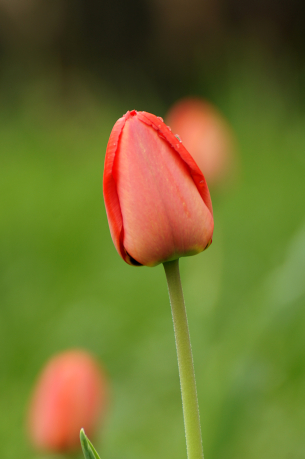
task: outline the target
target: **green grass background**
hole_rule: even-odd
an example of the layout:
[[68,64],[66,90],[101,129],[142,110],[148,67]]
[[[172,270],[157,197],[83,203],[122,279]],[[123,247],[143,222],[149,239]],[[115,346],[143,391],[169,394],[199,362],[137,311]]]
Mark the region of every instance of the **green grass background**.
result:
[[[147,110],[163,116],[168,108],[150,89],[144,97],[133,87],[124,100],[102,85],[96,98],[87,79],[71,80],[70,96],[64,100],[51,76],[21,87],[16,105],[4,101],[0,109],[0,133],[1,155],[0,182],[0,452],[3,459],[39,459],[51,457],[32,451],[24,429],[28,399],[38,372],[52,354],[73,347],[83,347],[94,353],[106,367],[111,387],[111,404],[105,424],[93,441],[103,459],[185,458],[186,454],[176,357],[170,310],[163,268],[133,268],[124,263],[116,253],[110,237],[102,196],[103,161],[109,133],[116,119],[129,109]],[[181,272],[188,314],[196,372],[205,455],[206,459],[300,459],[305,457],[305,284],[304,280],[305,262],[305,117],[293,79],[287,76],[285,83],[258,65],[246,64],[232,65],[220,88],[211,81],[211,99],[224,111],[237,137],[239,167],[236,182],[222,191],[211,190],[214,208],[215,228],[213,245],[203,254],[181,260]]]

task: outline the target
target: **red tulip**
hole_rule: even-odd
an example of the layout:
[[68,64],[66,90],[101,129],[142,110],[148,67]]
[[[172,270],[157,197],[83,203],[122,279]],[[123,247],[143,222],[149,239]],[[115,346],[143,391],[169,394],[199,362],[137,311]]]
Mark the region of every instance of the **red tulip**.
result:
[[181,142],[164,123],[162,119],[151,114],[132,110],[118,120],[112,130],[107,147],[104,172],[104,197],[111,234],[115,247],[122,258],[131,265],[139,265],[154,266],[160,263],[201,252],[211,243],[214,223],[210,195],[204,176]]
[[179,101],[170,109],[166,117],[166,121],[171,127],[174,132],[178,133],[186,147],[202,171],[203,171],[209,185],[213,185],[221,183],[232,171],[234,145],[232,133],[227,123],[223,117],[210,103],[198,98],[187,98]]
[[52,358],[44,368],[36,384],[30,405],[28,420],[28,432],[34,447],[38,449],[53,452],[66,452],[80,448],[79,433],[82,426],[91,436],[95,429],[106,404],[106,379],[100,367],[93,357],[85,351],[77,350],[72,350],[60,354]]

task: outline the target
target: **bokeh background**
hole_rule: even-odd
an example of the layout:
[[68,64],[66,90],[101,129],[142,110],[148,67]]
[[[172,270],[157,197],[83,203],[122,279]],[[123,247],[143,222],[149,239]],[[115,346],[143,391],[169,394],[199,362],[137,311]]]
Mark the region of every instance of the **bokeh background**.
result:
[[305,64],[305,10],[302,0],[249,0],[179,0],[111,0],[0,0],[0,325],[0,452],[3,459],[54,457],[33,451],[24,428],[28,400],[38,372],[52,354],[73,347],[82,347],[94,353],[106,367],[111,383],[111,407],[105,424],[94,441],[102,459],[158,458],[181,459],[186,457],[178,375],[170,310],[163,268],[134,268],[125,264],[116,253],[109,234],[102,193],[103,160],[110,130],[117,119],[129,109],[145,110],[163,116],[175,100],[192,94],[208,99],[223,113],[235,133],[239,166],[235,182],[225,189],[210,189],[214,207],[215,229],[213,244],[204,254],[180,260],[194,355],[205,453],[206,459],[300,459],[305,457],[305,279]]

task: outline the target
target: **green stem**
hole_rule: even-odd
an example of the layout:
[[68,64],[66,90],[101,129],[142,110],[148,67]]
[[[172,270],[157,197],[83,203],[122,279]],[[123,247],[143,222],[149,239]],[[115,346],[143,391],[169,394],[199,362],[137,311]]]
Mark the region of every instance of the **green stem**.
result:
[[203,459],[203,453],[200,424],[196,385],[191,346],[186,313],[179,271],[179,259],[173,261],[165,262],[164,265],[168,286],[174,327],[179,371],[185,431],[188,459]]

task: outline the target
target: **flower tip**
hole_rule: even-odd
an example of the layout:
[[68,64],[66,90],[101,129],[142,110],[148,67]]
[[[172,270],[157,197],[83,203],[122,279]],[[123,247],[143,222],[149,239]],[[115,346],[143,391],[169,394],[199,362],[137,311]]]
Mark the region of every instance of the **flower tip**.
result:
[[138,113],[138,111],[134,109],[133,110],[129,110],[124,114],[122,118],[126,120],[125,121],[132,117],[136,116]]

